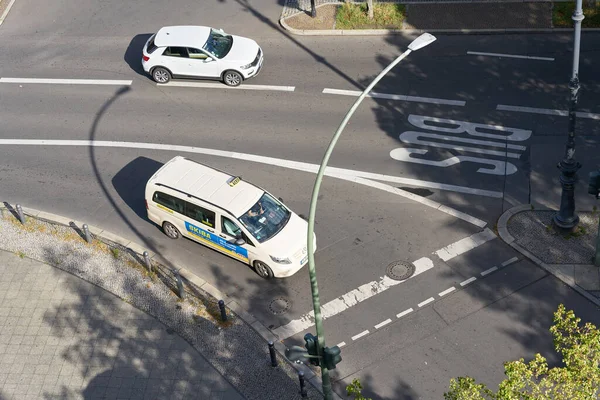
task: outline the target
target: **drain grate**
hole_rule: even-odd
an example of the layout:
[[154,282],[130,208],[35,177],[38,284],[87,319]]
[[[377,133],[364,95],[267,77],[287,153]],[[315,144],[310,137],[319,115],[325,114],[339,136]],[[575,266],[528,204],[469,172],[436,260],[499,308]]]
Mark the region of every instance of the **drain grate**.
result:
[[405,280],[411,277],[415,272],[415,267],[413,263],[402,261],[395,261],[389,265],[386,269],[386,275],[391,279],[400,281]]
[[291,306],[291,302],[287,299],[282,297],[278,297],[271,301],[269,305],[269,309],[273,315],[279,315],[283,314],[287,312]]

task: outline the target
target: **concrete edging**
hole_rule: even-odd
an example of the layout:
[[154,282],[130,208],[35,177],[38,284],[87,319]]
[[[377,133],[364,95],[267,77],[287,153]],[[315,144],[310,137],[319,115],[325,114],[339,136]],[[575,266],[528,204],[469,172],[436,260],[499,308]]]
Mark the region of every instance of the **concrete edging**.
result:
[[[373,36],[396,35],[415,35],[425,33],[425,32],[451,35],[472,34],[485,34],[489,35],[496,34],[540,33],[559,33],[572,32],[573,28],[512,28],[490,29],[378,29],[342,30],[333,29],[329,30],[305,30],[293,28],[288,25],[285,20],[302,13],[304,11],[299,11],[292,15],[279,19],[280,25],[287,31],[293,34],[303,36]],[[600,32],[600,28],[582,28],[582,31],[591,32]],[[317,8],[327,5],[331,5],[342,4],[338,2],[326,2],[317,6]]]
[[[285,356],[285,347],[272,332],[239,304],[229,296],[201,278],[184,268],[174,265],[181,276],[215,299],[223,300],[230,310],[233,313],[262,337],[266,342],[273,341],[275,349],[279,353],[280,359],[287,363],[296,370],[304,372],[305,380],[309,382],[319,393],[323,393],[321,377],[313,372],[307,365],[290,362]],[[145,249],[145,247],[114,234],[108,231],[92,226],[88,226],[91,233],[95,236],[102,239],[119,244],[141,255]],[[72,223],[77,225],[78,229],[83,223],[66,217],[30,208],[23,207],[23,214],[66,226],[71,226]],[[335,400],[342,400],[338,394],[333,392]],[[5,205],[0,205],[0,209],[9,210]],[[149,252],[149,257],[153,258],[154,254]]]
[[521,212],[533,210],[532,205],[528,204],[524,204],[513,207],[502,214],[497,223],[497,228],[500,238],[509,245],[516,251],[520,253],[537,265],[563,282],[588,300],[600,307],[600,300],[587,292],[585,289],[576,284],[574,274],[570,276],[561,271],[561,267],[573,267],[572,265],[552,264],[547,264],[515,242],[514,237],[509,232],[507,227],[509,219],[513,216]]

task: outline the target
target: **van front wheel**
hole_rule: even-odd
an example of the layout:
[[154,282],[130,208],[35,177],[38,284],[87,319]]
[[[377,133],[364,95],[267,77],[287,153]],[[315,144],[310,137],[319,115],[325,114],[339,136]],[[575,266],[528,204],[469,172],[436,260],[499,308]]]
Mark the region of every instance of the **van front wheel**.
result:
[[254,264],[254,268],[258,275],[263,278],[265,279],[269,279],[273,278],[274,275],[270,267],[261,261],[255,261]]
[[164,232],[169,238],[173,239],[177,239],[181,236],[177,228],[172,224],[168,222],[164,222],[162,227]]

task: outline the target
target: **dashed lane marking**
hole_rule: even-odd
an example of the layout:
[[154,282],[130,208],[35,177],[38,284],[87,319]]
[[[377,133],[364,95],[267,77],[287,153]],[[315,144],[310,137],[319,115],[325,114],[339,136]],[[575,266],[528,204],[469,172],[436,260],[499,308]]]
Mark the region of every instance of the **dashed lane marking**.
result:
[[[378,281],[372,281],[357,288],[325,304],[321,308],[322,318],[327,319],[344,311],[353,306],[387,290],[392,287],[407,281],[434,267],[433,262],[428,258],[422,258],[413,262],[415,269],[414,274],[406,280],[401,281],[397,281],[385,276]],[[285,339],[314,325],[314,311],[311,311],[292,321],[273,330],[273,333],[277,335],[281,340]]]
[[460,285],[464,287],[465,286],[474,281],[478,279],[476,277],[472,277],[460,283]]
[[[433,297],[431,297],[417,304],[418,307],[421,308],[437,300]],[[399,319],[409,314],[415,310],[413,308],[409,308],[397,314],[395,317]],[[437,294],[442,297],[457,290],[453,287],[452,287]],[[502,263],[502,268],[511,264],[518,260],[517,256],[510,259]],[[386,325],[390,324],[393,320],[388,319],[375,326],[376,329],[379,329]],[[476,280],[476,277],[472,277],[459,284],[463,287]],[[501,269],[497,267],[494,267],[482,272],[482,276],[484,276],[499,269]],[[351,340],[355,340],[368,334],[369,334],[369,330],[366,330],[355,336]],[[346,344],[345,342],[341,342],[338,346],[339,347]]]
[[340,348],[341,348],[346,345],[346,343],[342,341],[343,342],[341,342],[336,345]]
[[414,311],[413,308],[410,308],[396,315],[397,318],[400,318]]
[[549,57],[527,56],[497,53],[477,52],[471,51],[467,51],[467,54],[472,55],[490,56],[495,57],[512,58],[523,59],[534,60],[549,61],[553,61],[556,59]]
[[2,77],[0,79],[0,83],[7,83],[30,84],[55,84],[78,85],[115,85],[128,86],[132,84],[132,80],[109,80],[87,79],[51,79],[29,78],[10,78]]
[[497,270],[499,268],[495,266],[485,271],[481,272],[481,276],[485,276]]
[[443,291],[437,294],[441,297],[442,297],[454,291],[455,289],[454,287],[450,287],[450,288]]
[[374,326],[376,328],[374,329],[379,329],[384,326],[392,322],[391,318],[386,320]]
[[172,81],[165,84],[157,84],[157,86],[162,87],[192,87],[196,88],[219,89],[226,89],[249,90],[272,91],[278,91],[291,92],[295,91],[295,86],[260,85],[251,85],[243,84],[239,86],[235,87],[231,87],[224,84],[216,83],[187,82],[178,81]]
[[433,297],[431,297],[426,300],[420,303],[418,303],[418,307],[420,307],[420,308],[434,301],[436,299]]
[[351,339],[354,341],[368,334],[369,334],[369,330],[366,330],[352,337]]
[[514,257],[502,263],[501,265],[504,267],[517,261],[518,261],[518,257]]
[[[465,101],[434,98],[410,96],[394,94],[390,94],[371,92],[367,97],[391,100],[425,103],[456,106],[465,106],[466,102]],[[350,96],[358,97],[363,93],[360,91],[325,88],[321,93],[328,94],[332,94]]]

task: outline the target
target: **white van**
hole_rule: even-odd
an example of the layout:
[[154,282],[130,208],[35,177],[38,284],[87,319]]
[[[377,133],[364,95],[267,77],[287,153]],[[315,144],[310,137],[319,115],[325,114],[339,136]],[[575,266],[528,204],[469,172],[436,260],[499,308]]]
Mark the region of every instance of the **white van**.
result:
[[[148,218],[160,226],[169,238],[177,239],[183,235],[250,265],[262,278],[289,277],[306,265],[308,260],[306,243],[308,224],[268,192],[241,179],[178,155],[161,167],[147,182],[145,195]],[[316,236],[314,240],[316,251]]]

